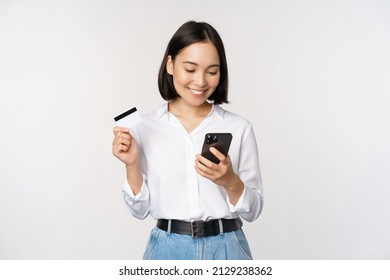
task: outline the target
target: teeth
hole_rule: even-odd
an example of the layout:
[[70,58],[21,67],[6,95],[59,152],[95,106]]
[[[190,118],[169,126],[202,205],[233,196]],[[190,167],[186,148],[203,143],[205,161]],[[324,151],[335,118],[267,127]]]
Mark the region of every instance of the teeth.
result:
[[190,89],[193,94],[195,94],[199,95],[204,93],[206,91],[199,91],[192,89]]

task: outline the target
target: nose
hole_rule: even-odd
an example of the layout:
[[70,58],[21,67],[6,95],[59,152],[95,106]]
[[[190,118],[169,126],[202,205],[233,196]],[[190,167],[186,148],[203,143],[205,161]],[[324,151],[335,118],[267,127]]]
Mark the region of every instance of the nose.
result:
[[195,79],[195,85],[198,87],[202,88],[206,86],[207,84],[207,82],[204,74],[202,73],[198,73],[198,74]]

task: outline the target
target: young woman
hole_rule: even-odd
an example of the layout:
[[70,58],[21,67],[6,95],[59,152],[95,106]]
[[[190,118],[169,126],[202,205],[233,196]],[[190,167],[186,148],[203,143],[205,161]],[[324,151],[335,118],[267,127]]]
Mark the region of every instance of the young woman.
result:
[[[215,29],[207,23],[190,21],[181,26],[173,36],[169,43],[161,65],[158,80],[160,95],[168,102],[145,116],[142,123],[131,129],[119,127],[114,128],[113,154],[125,164],[127,173],[127,181],[123,188],[125,203],[135,218],[144,219],[150,214],[157,222],[157,226],[153,228],[143,259],[252,259],[251,253],[242,229],[242,219],[251,222],[259,217],[263,204],[262,185],[260,173],[256,140],[251,124],[246,120],[221,108],[219,104],[228,103],[228,71],[224,47],[221,38]],[[233,136],[228,156],[211,147],[209,151],[220,160],[219,165],[200,155],[206,133],[225,133],[230,132]]]

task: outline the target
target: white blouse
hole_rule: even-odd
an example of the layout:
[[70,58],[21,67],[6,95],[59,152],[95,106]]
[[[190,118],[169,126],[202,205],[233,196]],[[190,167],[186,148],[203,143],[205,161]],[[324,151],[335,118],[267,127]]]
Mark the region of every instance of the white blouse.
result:
[[[140,193],[135,196],[127,182],[123,186],[124,201],[134,217],[144,219],[149,214],[155,219],[175,219],[188,221],[217,219],[222,218],[231,219],[239,216],[248,221],[253,221],[260,215],[263,205],[262,183],[259,166],[258,153],[256,141],[252,126],[248,121],[214,104],[208,116],[189,134],[179,120],[168,111],[168,102],[144,117],[143,122],[132,128],[131,133],[138,144],[141,154],[141,164],[143,176],[143,185]],[[233,136],[229,152],[233,168],[245,185],[243,193],[235,206],[230,203],[224,188],[201,176],[195,171],[195,155],[200,154],[204,139],[206,133],[223,133],[230,132]]]

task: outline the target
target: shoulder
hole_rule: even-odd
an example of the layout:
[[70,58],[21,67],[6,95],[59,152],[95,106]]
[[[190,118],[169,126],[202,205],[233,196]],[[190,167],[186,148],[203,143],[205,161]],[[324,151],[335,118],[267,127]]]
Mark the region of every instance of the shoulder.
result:
[[140,132],[144,132],[144,130],[148,130],[155,126],[158,120],[162,118],[167,111],[167,104],[163,104],[152,111],[148,113],[144,114],[141,114],[142,118],[142,121],[130,130],[134,131],[135,133]]
[[232,112],[225,109],[215,104],[214,109],[224,120],[225,121],[233,125],[236,125],[248,128],[251,128],[252,126],[251,122],[245,118]]
[[143,120],[155,120],[160,118],[165,114],[168,112],[168,103],[164,103],[152,111],[142,116]]

